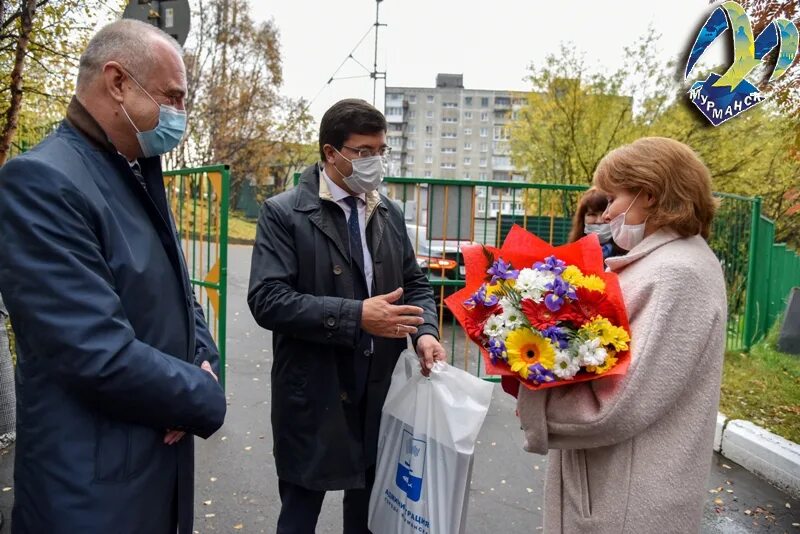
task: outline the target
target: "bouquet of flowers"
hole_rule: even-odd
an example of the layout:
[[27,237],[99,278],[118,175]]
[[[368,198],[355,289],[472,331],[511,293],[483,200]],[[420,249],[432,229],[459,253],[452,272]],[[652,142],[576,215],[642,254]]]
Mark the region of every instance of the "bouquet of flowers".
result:
[[601,247],[595,235],[590,235],[574,243],[555,248],[520,227],[514,226],[500,249],[480,245],[463,248],[466,270],[466,286],[445,301],[469,336],[481,348],[488,374],[514,377],[531,390],[590,380],[626,371],[629,363],[630,329],[616,274],[604,272]]

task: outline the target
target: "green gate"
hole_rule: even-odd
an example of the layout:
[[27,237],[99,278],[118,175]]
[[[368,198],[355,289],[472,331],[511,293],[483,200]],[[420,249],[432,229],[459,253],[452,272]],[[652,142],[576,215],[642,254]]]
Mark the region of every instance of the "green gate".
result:
[[188,270],[198,301],[204,309],[205,316],[220,351],[220,383],[225,386],[226,359],[227,261],[230,171],[227,164],[197,168],[190,168],[164,172],[164,181],[168,201],[172,210]]

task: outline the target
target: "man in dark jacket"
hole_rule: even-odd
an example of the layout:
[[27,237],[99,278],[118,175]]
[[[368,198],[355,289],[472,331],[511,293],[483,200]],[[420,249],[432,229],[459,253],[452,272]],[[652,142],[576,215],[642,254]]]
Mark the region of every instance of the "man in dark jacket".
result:
[[192,533],[193,515],[193,434],[207,438],[223,424],[226,399],[213,371],[219,356],[191,287],[165,195],[159,156],[175,147],[184,132],[185,71],[177,42],[148,24],[124,19],[103,28],[91,41],[81,59],[76,95],[61,126],[33,150],[8,162],[0,171],[0,239],[7,253],[0,254],[0,287],[17,335],[17,437],[12,532],[31,534],[89,533],[142,534]]
[[376,109],[362,100],[344,100],[331,107],[322,118],[319,142],[322,164],[307,168],[295,189],[267,200],[261,210],[252,261],[248,303],[259,325],[273,331],[272,402],[272,429],[282,506],[277,529],[278,534],[313,534],[326,490],[344,490],[344,533],[349,534],[367,533],[367,508],[374,475],[381,410],[399,354],[406,348],[406,336],[410,334],[427,374],[435,359],[445,359],[445,352],[438,340],[437,318],[431,286],[417,264],[400,208],[377,191],[384,176],[387,154],[385,117]]

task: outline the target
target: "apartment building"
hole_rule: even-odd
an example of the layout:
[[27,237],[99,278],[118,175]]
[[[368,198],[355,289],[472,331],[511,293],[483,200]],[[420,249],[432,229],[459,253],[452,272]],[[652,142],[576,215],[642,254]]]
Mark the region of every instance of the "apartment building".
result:
[[[386,87],[385,112],[388,124],[388,142],[392,149],[389,172],[390,176],[491,181],[524,180],[523,176],[515,171],[511,159],[508,127],[526,100],[526,94],[502,90],[465,89],[461,74],[437,74],[435,87]],[[510,212],[513,208],[510,194],[502,194],[498,187],[477,187],[476,216],[482,217],[488,208],[490,218],[499,211]],[[521,202],[517,202],[517,211],[522,209]]]

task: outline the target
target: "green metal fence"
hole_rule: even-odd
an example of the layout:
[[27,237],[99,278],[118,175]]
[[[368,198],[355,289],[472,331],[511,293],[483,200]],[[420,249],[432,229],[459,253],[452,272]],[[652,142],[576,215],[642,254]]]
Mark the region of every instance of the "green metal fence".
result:
[[[440,325],[447,334],[452,363],[463,356],[463,367],[481,375],[481,360],[468,341],[456,339],[463,334],[443,305],[444,297],[464,285],[464,269],[452,266],[461,264],[461,246],[475,242],[499,247],[513,224],[519,224],[551,244],[560,245],[567,241],[577,203],[586,186],[455,180],[428,178],[386,178],[386,194],[401,205],[406,217],[407,228],[421,265],[426,268],[440,307]],[[800,284],[800,258],[784,246],[774,244],[774,225],[762,216],[760,199],[717,193],[720,203],[709,243],[722,265],[727,286],[729,315],[726,346],[728,350],[747,350],[763,336],[783,309],[791,287]]]
[[224,165],[184,169],[164,172],[165,186],[168,200],[173,213],[190,277],[199,303],[203,306],[208,323],[219,348],[221,357],[219,379],[224,388],[226,369],[227,269],[229,197],[229,186],[230,182],[229,167]]

